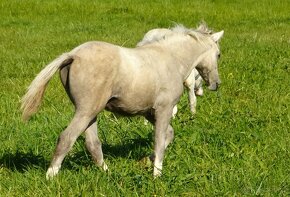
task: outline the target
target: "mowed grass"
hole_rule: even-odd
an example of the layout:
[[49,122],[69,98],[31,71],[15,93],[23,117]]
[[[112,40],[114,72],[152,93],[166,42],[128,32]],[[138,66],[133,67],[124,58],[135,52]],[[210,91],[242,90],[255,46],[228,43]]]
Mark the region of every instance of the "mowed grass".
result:
[[[82,0],[44,1],[36,0],[18,1],[14,0],[6,1],[0,0],[0,7],[0,159],[0,196],[256,196],[290,196],[290,110],[289,106],[290,102],[290,2],[285,0],[241,1],[199,1],[191,0],[179,1],[175,0],[151,1],[89,1]],[[222,86],[218,92],[205,91],[204,96],[198,98],[197,114],[193,118],[189,111],[186,90],[180,102],[178,115],[172,122],[175,132],[175,139],[166,152],[162,177],[154,180],[152,176],[152,167],[139,161],[152,152],[152,126],[145,125],[142,117],[121,118],[104,111],[98,116],[99,134],[102,140],[105,158],[110,170],[107,174],[96,167],[84,146],[84,137],[80,137],[66,158],[59,175],[49,182],[44,178],[59,134],[71,120],[73,113],[73,108],[62,87],[58,76],[55,76],[48,86],[40,111],[26,124],[22,122],[19,102],[26,89],[38,72],[48,63],[62,53],[70,50],[81,43],[91,40],[101,40],[133,48],[146,32],[152,28],[173,26],[175,21],[189,27],[195,27],[202,19],[215,30],[225,30],[224,37],[220,43],[222,54],[219,64]]]

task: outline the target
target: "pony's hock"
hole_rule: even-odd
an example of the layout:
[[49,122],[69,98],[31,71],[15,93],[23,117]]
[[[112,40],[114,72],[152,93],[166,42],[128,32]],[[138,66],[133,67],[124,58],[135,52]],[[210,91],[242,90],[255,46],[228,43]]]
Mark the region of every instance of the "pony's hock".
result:
[[127,48],[97,41],[84,43],[71,51],[62,55],[53,61],[42,70],[32,82],[22,100],[23,119],[27,119],[36,112],[41,102],[46,86],[56,71],[60,70],[61,81],[67,93],[75,106],[75,114],[67,128],[61,133],[49,168],[46,175],[49,179],[57,174],[64,158],[82,132],[85,132],[85,143],[96,164],[106,170],[108,169],[103,159],[102,147],[98,135],[96,120],[98,114],[105,109],[123,114],[139,114],[144,116],[155,125],[154,154],[154,177],[161,175],[163,159],[166,147],[173,140],[174,132],[170,124],[173,109],[181,97],[183,90],[183,84],[194,68],[197,69],[211,90],[216,90],[219,79],[217,62],[220,51],[217,43],[223,35],[223,31],[216,33],[208,33],[208,29],[203,25],[196,30],[178,26],[171,29],[171,33],[146,45],[135,48]]

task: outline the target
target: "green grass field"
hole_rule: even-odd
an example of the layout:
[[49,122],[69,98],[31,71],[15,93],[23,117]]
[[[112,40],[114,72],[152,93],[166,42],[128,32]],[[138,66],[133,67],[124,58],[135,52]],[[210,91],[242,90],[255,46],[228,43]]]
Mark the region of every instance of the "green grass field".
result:
[[[34,0],[0,0],[0,176],[0,196],[290,196],[290,190],[290,28],[290,2],[286,0],[236,1],[221,0],[217,1],[211,0],[198,1],[192,0],[179,1],[175,0],[150,1],[132,0],[125,1],[111,0],[92,1],[86,0],[52,0],[48,1]],[[173,144],[167,149],[162,177],[154,180],[152,176],[152,167],[142,163],[139,159],[152,153],[152,127],[144,124],[143,117],[119,118],[105,111],[97,117],[106,161],[110,169],[109,173],[102,172],[93,162],[84,145],[84,138],[81,136],[65,160],[59,175],[51,181],[46,181],[45,176],[59,133],[66,127],[73,115],[73,108],[62,87],[58,76],[55,76],[49,85],[40,110],[27,125],[21,121],[20,100],[26,89],[41,68],[62,53],[70,50],[81,43],[91,40],[100,40],[133,48],[148,30],[159,27],[170,27],[177,23],[181,23],[188,27],[196,27],[202,19],[217,32],[223,29],[225,33],[221,43],[222,57],[219,64],[219,70],[223,84],[218,92],[205,91],[205,95],[198,98],[197,114],[193,118],[190,113],[185,92],[178,106],[180,112],[172,122],[175,132],[175,139]]]

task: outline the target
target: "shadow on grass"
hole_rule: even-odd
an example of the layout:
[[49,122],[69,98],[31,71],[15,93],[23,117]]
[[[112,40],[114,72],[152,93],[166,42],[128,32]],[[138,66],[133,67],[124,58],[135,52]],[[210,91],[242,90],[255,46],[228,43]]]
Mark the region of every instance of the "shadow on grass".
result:
[[[102,148],[105,160],[111,158],[126,158],[134,160],[139,160],[146,156],[149,156],[148,151],[148,147],[152,147],[151,146],[152,141],[151,138],[136,138],[138,139],[134,139],[126,140],[123,144],[117,145],[102,144]],[[88,167],[93,166],[95,165],[91,156],[89,152],[84,148],[82,151],[78,151],[73,153],[70,153],[65,159],[64,164],[63,162],[63,167],[67,169],[76,170],[80,168],[81,167]],[[82,137],[77,141],[81,144],[85,144],[85,139]]]
[[[8,169],[11,171],[16,171],[22,173],[32,168],[35,168],[43,170],[47,170],[50,161],[47,161],[42,155],[37,155],[31,151],[29,152],[18,151],[14,153],[7,152],[3,154],[3,155],[0,159],[0,167]],[[147,150],[149,145],[150,147],[152,142],[151,138],[140,138],[136,139],[127,140],[124,144],[114,146],[107,144],[103,144],[102,148],[106,159],[108,157],[116,158],[120,157],[125,158],[136,160],[140,160],[142,157],[146,156],[146,148]],[[82,167],[89,167],[95,165],[91,156],[89,152],[84,148],[84,150],[73,153],[68,154],[63,164],[63,168],[71,170],[76,170]],[[84,144],[85,139],[81,137],[80,142]]]
[[103,147],[103,151],[106,156],[113,157],[118,157],[129,158],[135,160],[139,160],[145,153],[146,155],[146,149],[151,146],[152,141],[151,138],[140,138],[136,139],[131,139],[122,144],[113,146],[108,144],[104,144]]
[[35,168],[46,169],[47,165],[48,167],[48,162],[45,160],[43,156],[37,155],[36,155],[31,151],[27,153],[25,152],[18,151],[15,153],[4,153],[2,157],[0,159],[0,166],[8,169],[12,171],[24,172],[31,168]]

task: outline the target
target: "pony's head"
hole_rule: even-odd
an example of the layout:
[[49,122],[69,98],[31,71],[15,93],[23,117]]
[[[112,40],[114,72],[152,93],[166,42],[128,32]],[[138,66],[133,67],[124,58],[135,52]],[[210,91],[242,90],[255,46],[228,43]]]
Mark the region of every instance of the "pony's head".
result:
[[200,45],[200,47],[205,49],[204,53],[198,59],[198,61],[194,62],[196,68],[204,80],[206,84],[210,90],[217,90],[217,89],[221,82],[219,77],[218,70],[218,60],[220,56],[220,52],[219,48],[218,41],[222,38],[224,31],[219,31],[221,32],[214,33],[207,27],[205,23],[203,23],[196,29],[188,29],[181,25],[177,25],[170,29],[163,29],[165,28],[157,29],[153,29],[146,33],[143,39],[136,46],[141,46],[152,43],[157,42],[164,39],[165,37],[169,37],[176,34],[181,33],[181,34],[193,37]]
[[207,49],[201,57],[201,60],[197,63],[196,68],[197,69],[204,80],[206,84],[210,90],[217,90],[219,85],[221,84],[221,83],[218,72],[218,60],[220,57],[220,51],[219,47],[218,42],[222,37],[224,33],[224,31],[216,32],[218,33],[213,33],[203,24],[202,23],[197,30],[193,31],[195,37],[197,33],[199,33],[203,35],[204,38],[202,39],[204,43],[208,46]]

